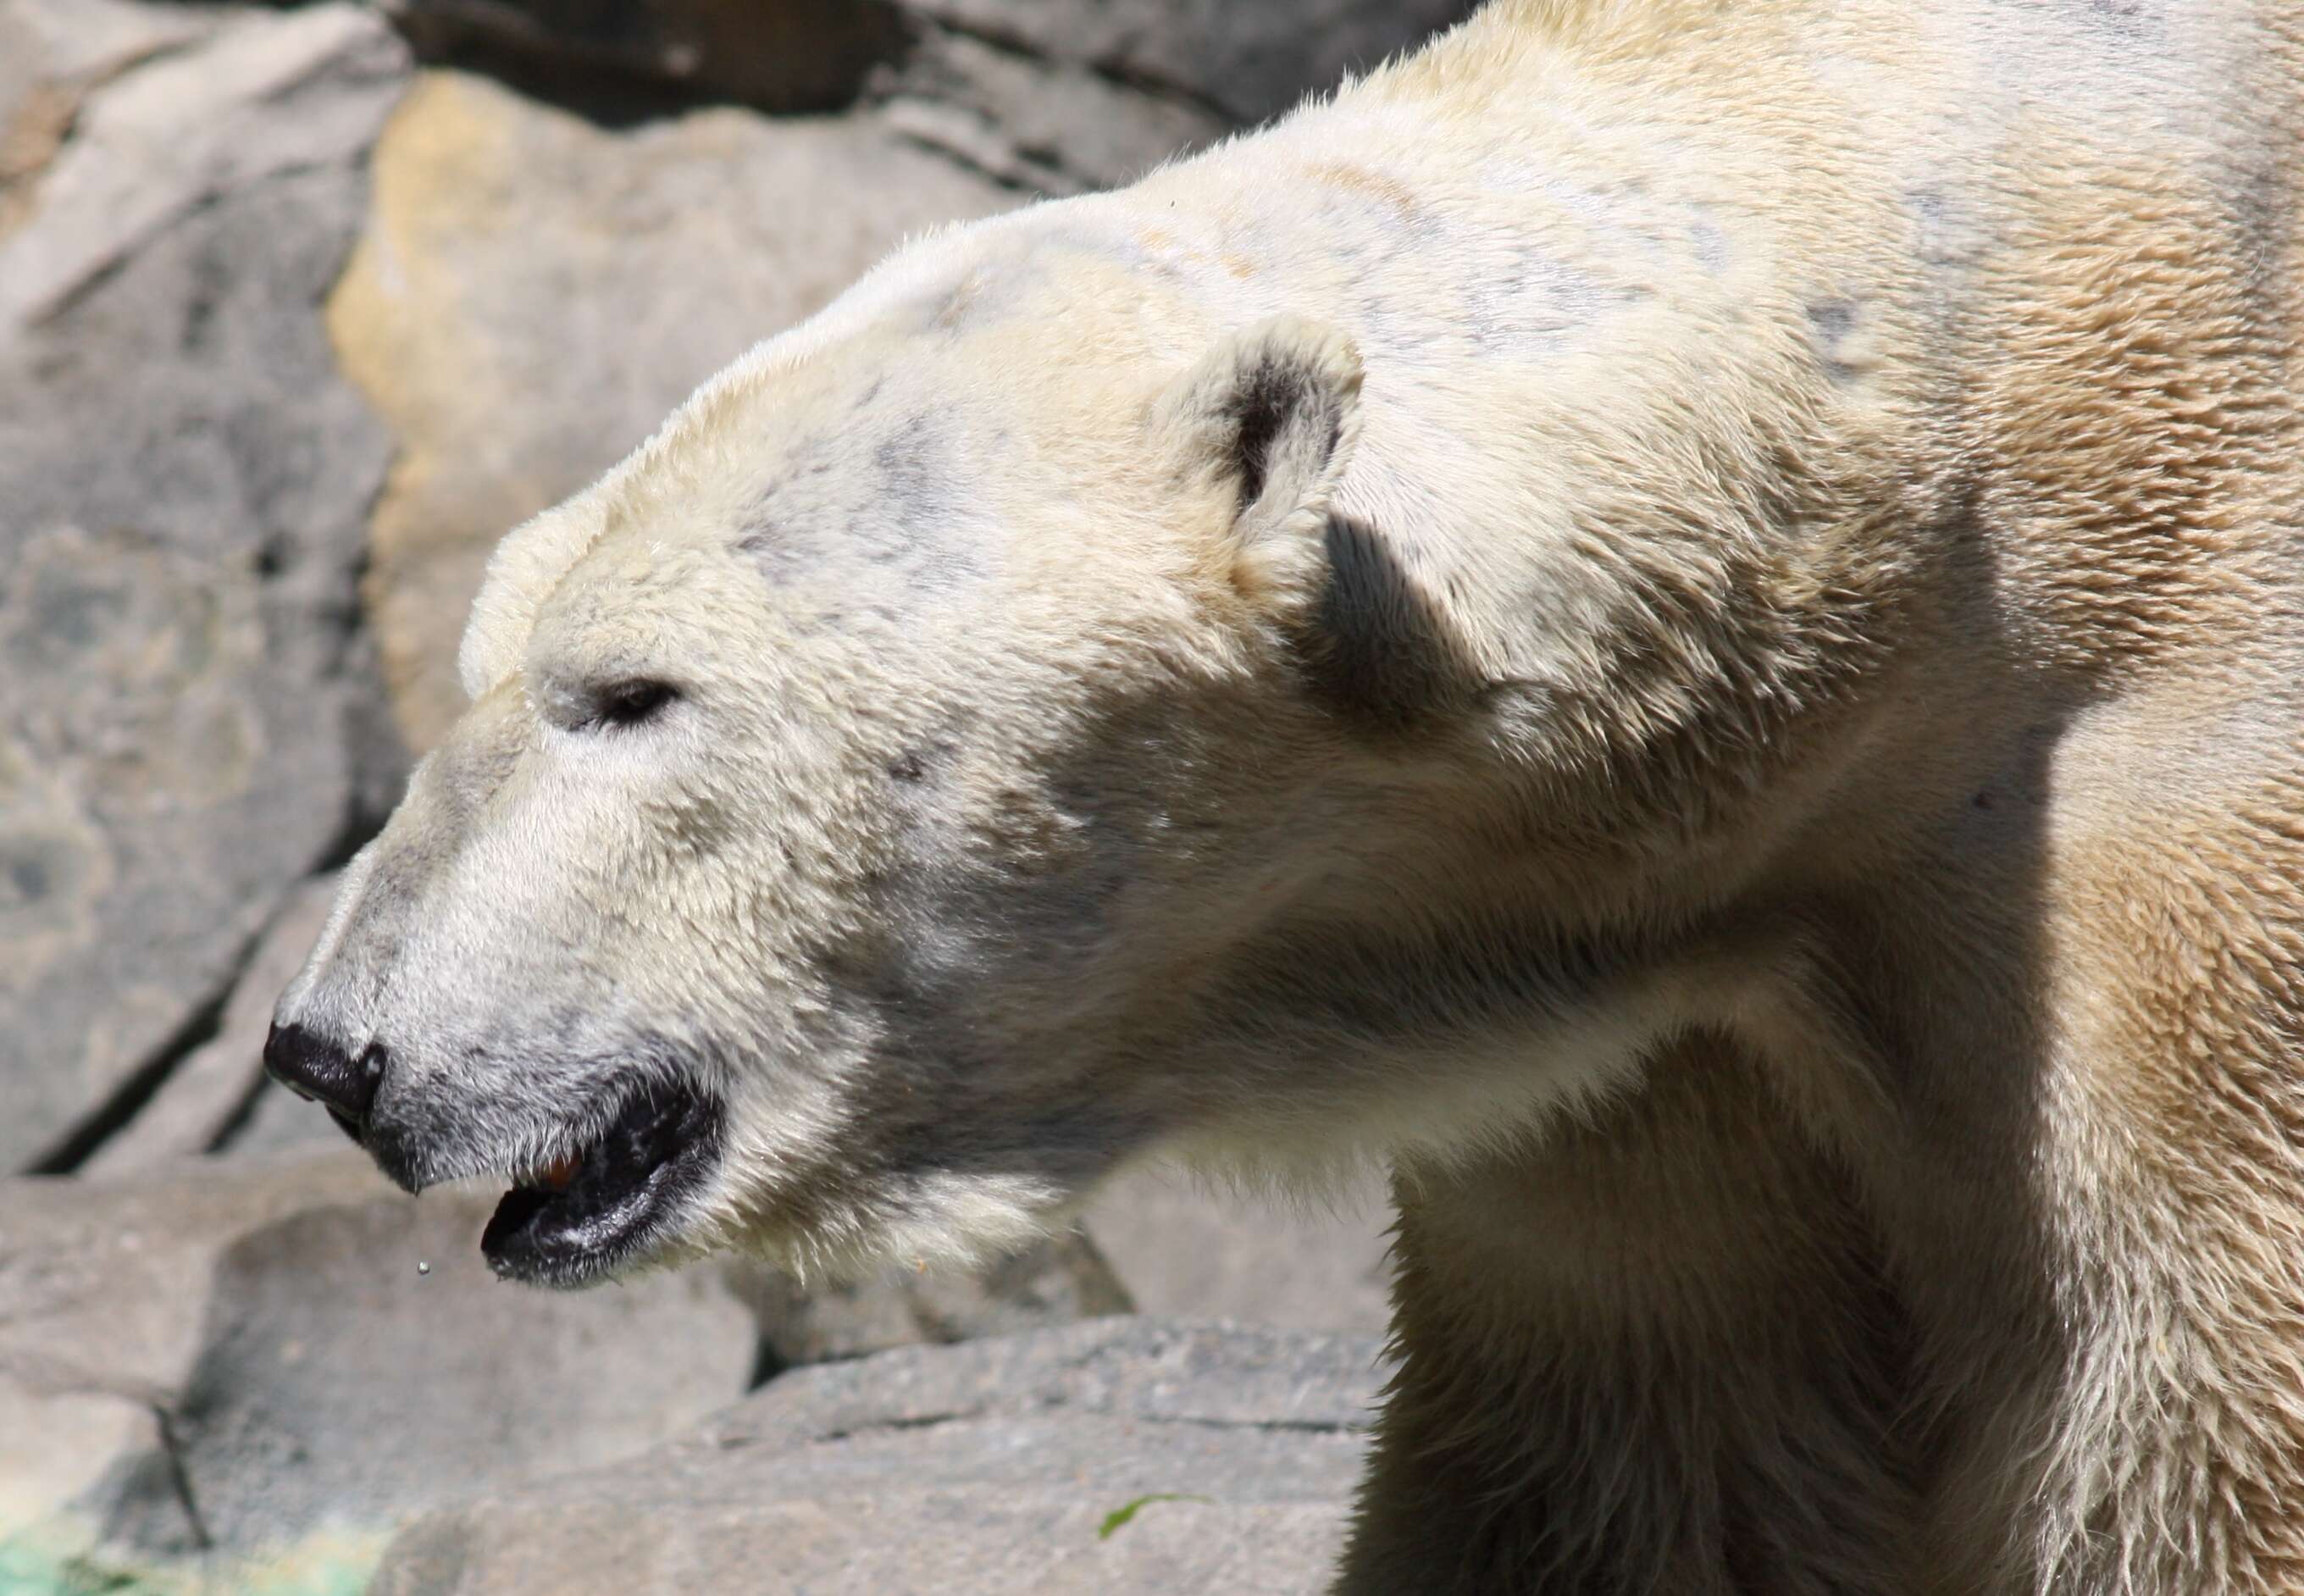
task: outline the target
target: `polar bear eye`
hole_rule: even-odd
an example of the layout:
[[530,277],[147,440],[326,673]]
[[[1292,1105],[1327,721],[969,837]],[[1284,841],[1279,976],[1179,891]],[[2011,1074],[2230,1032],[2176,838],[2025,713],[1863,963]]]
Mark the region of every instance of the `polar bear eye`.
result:
[[678,690],[669,683],[651,679],[628,679],[596,688],[591,693],[588,726],[631,726],[654,717],[681,695]]

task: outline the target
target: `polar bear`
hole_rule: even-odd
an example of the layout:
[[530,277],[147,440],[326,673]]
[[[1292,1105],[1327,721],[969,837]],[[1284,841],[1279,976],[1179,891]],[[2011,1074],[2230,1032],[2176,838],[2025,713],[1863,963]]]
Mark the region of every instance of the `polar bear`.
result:
[[1381,1159],[1397,1193],[1396,1374],[1338,1589],[1345,1592],[2258,1592],[2304,1589],[2304,539],[2297,402],[2300,21],[2278,8],[2096,2],[1505,0],[1410,59],[1125,191],[1041,205],[921,240],[707,385],[631,459],[500,546],[462,650],[470,707],[353,867],[313,959],[282,1000],[267,1057],[410,1187],[479,1176],[512,1185],[482,1244],[503,1275],[560,1286],[733,1247],[818,1273],[998,1249],[1046,1229],[1114,1167],[1162,1151],[1300,1185]]

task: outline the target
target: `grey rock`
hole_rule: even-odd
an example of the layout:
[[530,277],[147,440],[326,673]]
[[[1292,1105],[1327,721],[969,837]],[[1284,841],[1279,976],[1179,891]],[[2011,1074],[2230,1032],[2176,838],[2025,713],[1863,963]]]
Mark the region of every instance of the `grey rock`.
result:
[[1182,101],[1237,122],[1257,122],[1287,108],[1308,92],[1332,87],[1346,72],[1368,68],[1477,10],[1478,0],[909,0],[909,9],[931,23],[1043,59],[1085,67],[1117,82]]
[[178,50],[214,31],[225,18],[218,9],[141,4],[133,0],[0,0],[0,238],[13,231],[30,214],[41,180],[77,120],[86,96],[123,72],[158,55]]
[[0,0],[0,36],[13,47],[0,60],[0,116],[13,107],[9,92],[33,82],[91,84],[101,82],[120,71],[208,36],[231,18],[224,8],[150,4],[141,0]]
[[1251,1331],[1124,1319],[948,1348],[911,1349],[789,1374],[679,1442],[607,1469],[588,1471],[430,1515],[404,1529],[386,1552],[372,1596],[507,1596],[538,1591],[641,1596],[741,1589],[823,1596],[1034,1596],[1061,1592],[1311,1592],[1324,1589],[1340,1548],[1379,1374],[1374,1338]]
[[69,1166],[212,1023],[216,1006],[287,888],[344,845],[364,800],[394,785],[395,749],[352,630],[363,514],[383,478],[390,439],[334,369],[316,308],[339,269],[363,208],[360,154],[405,81],[402,47],[372,14],[329,4],[289,13],[237,13],[123,72],[90,95],[38,187],[32,215],[0,245],[0,1168]]
[[1131,1301],[1094,1245],[1082,1235],[1072,1235],[1045,1243],[975,1272],[946,1270],[900,1271],[860,1284],[803,1286],[788,1277],[745,1262],[727,1265],[733,1287],[754,1308],[767,1356],[785,1366],[828,1362],[922,1343],[948,1343],[1007,1334],[1132,1311]]
[[1164,159],[1210,142],[1232,129],[1232,120],[1209,106],[1117,80],[1082,63],[1050,58],[928,23],[900,72],[888,75],[880,89],[888,125],[1009,185],[1050,196],[1130,183]]
[[349,1149],[322,1156],[226,1165],[209,1161],[149,1180],[16,1179],[0,1193],[0,1541],[16,1531],[153,1555],[206,1550],[211,1558],[249,1557],[311,1535],[371,1536],[412,1509],[467,1498],[509,1476],[603,1464],[665,1439],[746,1389],[757,1358],[751,1315],[707,1270],[648,1278],[619,1290],[571,1295],[515,1292],[493,1278],[473,1245],[492,1201],[474,1194],[400,1195]]
[[1100,1191],[1083,1214],[1083,1224],[1138,1309],[1151,1315],[1216,1319],[1293,1329],[1381,1332],[1389,1322],[1388,1200],[1373,1180],[1347,1190],[1328,1204],[1299,1204],[1261,1196],[1220,1194],[1174,1172],[1148,1167],[1122,1175]]
[[292,170],[353,161],[372,140],[406,67],[404,53],[373,16],[348,5],[324,5],[282,16],[245,16],[189,50],[168,54],[120,77],[81,107],[70,140],[46,177],[37,220],[0,253],[0,326],[38,322],[148,240],[204,203]]
[[[133,1174],[167,1160],[240,1146],[239,1133],[267,1089],[261,1054],[277,996],[298,972],[325,924],[340,877],[333,873],[303,883],[288,897],[267,929],[224,1006],[217,1034],[176,1065],[152,1099],[86,1161],[81,1169],[89,1174]],[[296,1116],[296,1141],[335,1146],[342,1137],[324,1114],[312,1112]]]

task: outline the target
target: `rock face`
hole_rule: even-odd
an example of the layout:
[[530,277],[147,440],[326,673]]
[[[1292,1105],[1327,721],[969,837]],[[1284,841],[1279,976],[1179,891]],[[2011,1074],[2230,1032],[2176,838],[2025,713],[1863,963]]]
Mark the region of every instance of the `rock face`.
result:
[[394,1539],[371,1588],[374,1596],[681,1595],[698,1591],[770,1590],[822,1596],[1054,1596],[1085,1592],[1273,1596],[1323,1591],[1341,1546],[1378,1375],[1374,1338],[1222,1329],[1134,1319],[943,1348],[913,1348],[788,1374],[670,1447],[422,1517]]
[[1088,1234],[1139,1312],[1171,1317],[1221,1320],[1300,1329],[1382,1332],[1389,1324],[1388,1201],[1386,1193],[1371,1184],[1343,1193],[1330,1207],[1292,1206],[1275,1199],[1213,1192],[1179,1174],[1148,1169],[1123,1174],[1099,1192],[1081,1217]]
[[[275,999],[301,966],[325,923],[340,877],[334,872],[308,880],[294,889],[263,934],[223,1010],[217,1033],[178,1063],[154,1097],[119,1132],[102,1143],[82,1167],[87,1173],[129,1175],[150,1169],[166,1160],[249,1146],[248,1131],[262,1112],[269,1131],[265,1145],[338,1146],[343,1139],[331,1122],[263,1076],[262,1055]],[[276,1104],[292,1104],[304,1111],[291,1115],[274,1112]]]
[[[970,1281],[904,1276],[813,1298],[749,1265],[694,1269],[584,1295],[519,1291],[494,1279],[476,1248],[496,1193],[399,1194],[352,1149],[174,1163],[162,1177],[18,1179],[0,1187],[0,1547],[20,1531],[119,1558],[268,1558],[322,1534],[357,1550],[417,1508],[469,1498],[529,1475],[607,1463],[663,1439],[792,1363],[922,1340],[944,1341],[1127,1311],[1128,1301],[1083,1241],[1037,1249]],[[318,1134],[340,1141],[319,1111],[301,1105]]]
[[131,0],[9,0],[0,6],[0,238],[28,217],[40,179],[73,129],[87,97],[111,79],[155,56],[183,48],[214,32],[223,20],[217,12],[136,4]]
[[320,1532],[370,1536],[413,1508],[466,1497],[503,1477],[608,1461],[660,1440],[748,1389],[758,1356],[752,1314],[707,1270],[647,1278],[617,1292],[509,1296],[473,1246],[493,1201],[481,1196],[403,1197],[350,1148],[318,1155],[201,1168],[152,1181],[17,1180],[0,1192],[0,1536],[70,1509],[82,1534],[131,1551],[252,1553]]
[[360,158],[406,79],[404,50],[376,17],[343,5],[220,19],[205,32],[158,24],[127,42],[101,86],[41,81],[18,95],[77,94],[72,137],[34,174],[29,212],[0,242],[0,1168],[71,1165],[207,1022],[253,938],[292,884],[323,861],[396,777],[372,675],[363,668],[352,612],[367,508],[382,478],[390,440],[336,369],[312,308],[336,277],[364,208]]
[[1293,0],[1281,4],[1245,4],[1231,0],[914,0],[911,9],[926,21],[1047,61],[1086,67],[1110,80],[1204,105],[1230,121],[1249,123],[1283,112],[1309,90],[1330,88],[1347,72],[1373,66],[1470,13],[1478,0]]
[[900,1271],[865,1282],[803,1287],[788,1277],[741,1261],[726,1265],[732,1286],[753,1307],[761,1336],[764,1363],[792,1366],[842,1360],[919,1343],[946,1344],[1127,1312],[1136,1306],[1096,1246],[1084,1235],[1063,1236],[997,1261],[976,1274]]

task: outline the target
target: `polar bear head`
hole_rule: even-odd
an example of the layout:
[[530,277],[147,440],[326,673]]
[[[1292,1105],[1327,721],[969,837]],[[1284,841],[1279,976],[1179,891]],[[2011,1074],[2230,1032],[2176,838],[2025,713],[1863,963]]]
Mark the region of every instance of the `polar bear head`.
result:
[[[1034,1235],[1120,1161],[1179,1144],[1302,1163],[1509,1130],[1529,1107],[1603,1087],[1672,995],[1608,982],[1606,919],[1578,886],[1593,867],[1648,869],[1611,829],[1652,808],[1592,737],[1590,709],[1531,681],[1512,691],[1402,544],[1338,498],[1363,430],[1363,363],[1344,333],[1286,315],[1227,324],[1109,257],[1042,242],[1004,261],[949,247],[885,269],[822,318],[749,356],[597,486],[511,535],[495,556],[461,659],[470,706],[353,868],[312,961],[282,1000],[270,1055],[275,1074],[328,1104],[403,1184],[487,1176],[512,1186],[483,1244],[502,1273],[559,1284],[730,1244],[812,1269],[979,1252]],[[1527,1065],[1529,1015],[1556,1028],[1550,1065]],[[1553,717],[1554,756],[1530,756],[1529,716]]]

